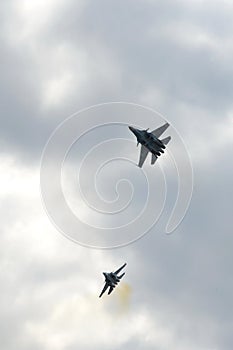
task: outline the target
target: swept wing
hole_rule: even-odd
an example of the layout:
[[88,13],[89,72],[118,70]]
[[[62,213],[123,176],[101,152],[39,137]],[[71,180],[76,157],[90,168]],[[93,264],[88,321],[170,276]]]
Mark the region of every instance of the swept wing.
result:
[[126,263],[123,265],[122,265],[119,269],[114,272],[114,274],[118,274],[126,265]]
[[152,132],[153,135],[158,138],[162,135],[169,126],[169,123],[165,123],[165,124],[158,128],[153,131]]

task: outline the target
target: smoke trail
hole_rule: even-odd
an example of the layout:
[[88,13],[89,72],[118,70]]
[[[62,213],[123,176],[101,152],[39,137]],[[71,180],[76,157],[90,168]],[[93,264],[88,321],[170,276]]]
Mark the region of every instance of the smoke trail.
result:
[[124,282],[121,282],[117,288],[116,290],[116,294],[118,306],[118,309],[120,313],[124,313],[128,311],[129,311],[130,307],[131,298],[132,294],[132,289],[130,285]]

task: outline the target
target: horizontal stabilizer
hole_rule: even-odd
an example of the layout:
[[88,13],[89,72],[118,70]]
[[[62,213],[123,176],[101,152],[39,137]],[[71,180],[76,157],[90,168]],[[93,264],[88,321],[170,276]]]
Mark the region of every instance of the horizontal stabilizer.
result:
[[108,295],[110,295],[114,289],[113,285],[112,287],[111,285],[108,292]]
[[157,160],[157,156],[153,154],[152,153],[151,162],[152,166],[156,161]]
[[141,145],[141,149],[139,162],[138,166],[141,168],[145,161],[149,151],[144,145]]
[[100,299],[101,297],[107,289],[109,286],[106,282],[104,286],[104,287],[100,295],[99,296]]
[[165,145],[168,144],[171,139],[171,136],[169,136],[165,138],[160,141]]

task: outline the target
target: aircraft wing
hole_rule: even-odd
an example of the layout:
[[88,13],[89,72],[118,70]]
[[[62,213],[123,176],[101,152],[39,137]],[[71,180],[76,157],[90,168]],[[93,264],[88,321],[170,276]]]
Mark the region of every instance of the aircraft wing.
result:
[[108,283],[105,283],[105,284],[101,293],[99,296],[99,298],[103,295],[109,286]]
[[169,126],[169,123],[165,123],[165,124],[158,128],[153,131],[152,132],[153,135],[158,138],[162,135]]
[[122,265],[119,269],[114,272],[114,274],[118,274],[126,265],[126,263],[123,265]]
[[108,293],[109,296],[112,292],[114,288],[115,287],[110,286]]
[[141,168],[145,161],[148,153],[149,151],[145,146],[141,145],[141,149],[139,162],[138,166]]

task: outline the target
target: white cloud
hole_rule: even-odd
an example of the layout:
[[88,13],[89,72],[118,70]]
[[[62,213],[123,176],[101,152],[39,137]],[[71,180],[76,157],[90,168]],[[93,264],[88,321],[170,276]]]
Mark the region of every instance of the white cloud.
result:
[[0,187],[0,195],[4,196],[9,195],[20,196],[29,198],[35,196],[35,188],[38,189],[38,177],[36,173],[35,169],[29,169],[23,166],[19,162],[17,165],[17,160],[10,156],[2,156],[0,159],[1,178]]

